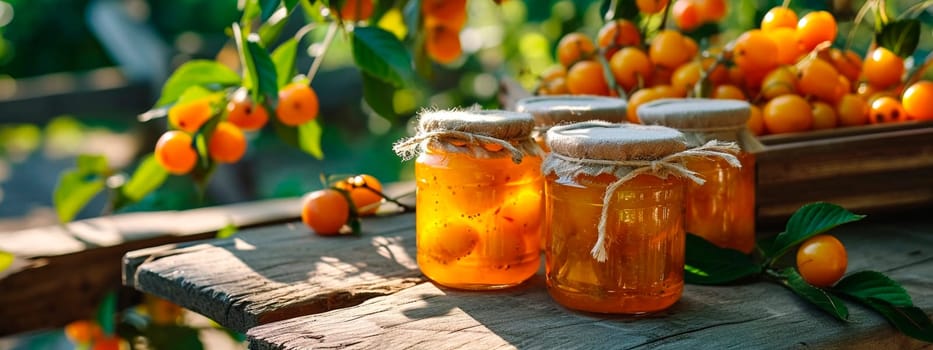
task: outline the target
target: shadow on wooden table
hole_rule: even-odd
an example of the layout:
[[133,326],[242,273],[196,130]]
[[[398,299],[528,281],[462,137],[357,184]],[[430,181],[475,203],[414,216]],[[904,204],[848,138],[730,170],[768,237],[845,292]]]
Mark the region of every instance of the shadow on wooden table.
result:
[[126,284],[170,300],[209,317],[228,327],[241,332],[259,324],[356,305],[372,297],[390,294],[423,281],[415,260],[413,220],[405,216],[370,218],[363,222],[363,234],[332,237],[324,237],[313,234],[301,222],[246,230],[228,239],[197,244],[161,247],[132,253],[124,259]]
[[[519,286],[505,290],[476,292],[455,290],[442,287],[431,288],[440,293],[424,293],[414,299],[421,299],[399,312],[410,320],[405,329],[417,328],[421,324],[428,325],[430,331],[440,331],[429,323],[442,324],[445,329],[442,348],[455,348],[462,346],[473,348],[511,346],[522,348],[546,346],[552,348],[605,348],[650,346],[664,343],[668,339],[717,327],[725,327],[782,315],[773,314],[756,315],[757,310],[712,307],[708,301],[699,301],[697,295],[687,295],[668,310],[646,315],[601,315],[575,311],[560,306],[547,295],[543,273],[538,273],[530,280]],[[680,317],[675,315],[701,315],[712,322]],[[408,344],[416,347],[440,345],[427,339],[427,343]],[[462,317],[447,317],[461,312]]]

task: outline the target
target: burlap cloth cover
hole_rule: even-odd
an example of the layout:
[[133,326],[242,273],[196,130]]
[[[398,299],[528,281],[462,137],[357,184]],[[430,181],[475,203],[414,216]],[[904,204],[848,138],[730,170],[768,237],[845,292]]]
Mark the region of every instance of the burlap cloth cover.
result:
[[530,114],[517,112],[494,110],[444,110],[440,111],[425,111],[420,114],[415,136],[398,141],[392,149],[405,160],[409,160],[428,149],[451,153],[465,153],[477,158],[492,158],[511,157],[516,164],[521,163],[522,158],[527,155],[542,156],[542,151],[529,135],[534,127],[534,119]]
[[538,96],[523,98],[516,103],[516,111],[529,113],[534,117],[536,126],[533,136],[546,133],[548,129],[556,125],[595,120],[600,120],[619,123],[626,120],[627,103],[624,99],[596,96],[568,95],[558,95],[554,96]]
[[745,152],[756,152],[762,149],[762,145],[748,129],[746,123],[750,115],[750,106],[747,101],[691,98],[689,99],[663,99],[650,102],[639,107],[637,111],[638,116],[643,124],[665,126],[677,129],[683,133],[688,147],[697,147],[713,140],[736,142]]
[[720,158],[737,167],[742,166],[734,155],[739,149],[735,144],[712,141],[697,147],[688,149],[681,132],[667,127],[629,124],[615,124],[599,120],[552,127],[547,134],[547,143],[552,152],[545,158],[542,166],[544,175],[554,174],[562,181],[573,181],[581,174],[596,176],[602,174],[612,174],[618,178],[606,187],[598,229],[598,239],[591,252],[596,261],[604,262],[607,258],[605,243],[609,203],[617,189],[623,184],[641,174],[648,174],[662,178],[675,175],[701,184],[705,181],[696,173],[684,167],[684,159],[692,157]]

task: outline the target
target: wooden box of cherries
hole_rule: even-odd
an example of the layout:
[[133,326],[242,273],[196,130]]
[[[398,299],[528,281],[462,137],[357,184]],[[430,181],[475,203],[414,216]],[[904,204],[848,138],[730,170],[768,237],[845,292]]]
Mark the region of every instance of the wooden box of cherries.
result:
[[[608,20],[594,37],[577,31],[563,36],[556,47],[556,65],[538,74],[534,95],[604,95],[628,100],[627,121],[638,123],[637,108],[647,102],[663,98],[703,98],[748,100],[752,106],[748,127],[766,147],[758,154],[757,200],[759,221],[781,221],[806,202],[829,201],[861,214],[933,204],[933,82],[921,78],[933,59],[917,63],[909,70],[904,58],[913,55],[919,41],[931,40],[929,32],[920,32],[920,23],[910,14],[924,9],[907,8],[899,19],[878,18],[870,48],[862,54],[848,48],[851,38],[839,31],[836,18],[828,11],[797,12],[781,5],[767,11],[759,27],[727,37],[726,33],[707,37],[699,42],[690,37],[693,30],[721,20],[728,10],[724,0],[681,0],[670,3],[666,1],[635,1],[640,13],[631,19],[607,13]],[[513,82],[504,84],[505,105],[529,93]],[[664,19],[650,22],[654,15]]]

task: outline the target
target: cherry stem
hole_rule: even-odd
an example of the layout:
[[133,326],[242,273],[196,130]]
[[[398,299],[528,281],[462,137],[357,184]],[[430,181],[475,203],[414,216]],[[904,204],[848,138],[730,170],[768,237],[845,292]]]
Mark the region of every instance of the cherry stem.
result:
[[867,1],[859,10],[854,19],[852,28],[850,30],[846,39],[844,49],[843,51],[846,51],[850,49],[855,36],[857,30],[863,21],[865,17],[873,8],[873,6],[878,5],[872,1]]
[[765,268],[763,272],[766,277],[770,277],[771,278],[775,281],[779,283],[784,283],[784,277],[774,270],[772,268],[768,267],[769,268]]
[[[411,212],[415,211],[415,207],[402,203],[396,199],[389,196],[382,192],[371,187],[367,183],[363,183],[363,184],[357,187],[366,189],[382,197],[387,201],[392,203],[402,208],[404,212]],[[408,196],[407,195],[399,196],[401,197]]]
[[616,15],[616,9],[618,5],[618,0],[611,0],[610,3],[608,10],[604,16],[604,20],[607,22],[612,21]]
[[876,5],[877,11],[878,16],[879,15],[880,19],[884,25],[885,25],[890,22],[886,12],[887,5],[885,0],[878,0]]
[[[702,86],[702,84],[710,79],[710,76],[714,70],[720,66],[725,67],[726,59],[724,54],[719,54],[716,58],[716,60],[712,63],[710,67],[702,71],[699,80],[694,85],[694,90],[698,86]],[[697,96],[700,97],[705,97],[703,96]]]
[[316,56],[314,61],[310,67],[307,76],[309,83],[313,80],[316,74],[319,70],[325,56],[332,42],[336,35],[338,27],[338,22],[331,22],[325,37],[322,43],[322,48],[320,53]]
[[[919,16],[921,12],[933,5],[933,1],[929,0],[924,1],[916,3],[902,12],[896,18],[899,19],[909,18],[910,16]],[[914,12],[918,13],[915,15]]]

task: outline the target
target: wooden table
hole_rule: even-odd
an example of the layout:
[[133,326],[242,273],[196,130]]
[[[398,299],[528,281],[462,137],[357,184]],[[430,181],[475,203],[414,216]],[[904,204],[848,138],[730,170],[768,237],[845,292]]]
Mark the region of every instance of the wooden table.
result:
[[[414,214],[367,218],[360,236],[323,237],[312,234],[299,222],[249,229],[227,239],[170,245],[131,252],[124,257],[124,283],[145,292],[156,294],[214,319],[225,326],[248,334],[250,349],[365,348],[416,348],[439,349],[468,348],[728,348],[921,348],[930,346],[897,333],[881,316],[850,302],[851,323],[840,322],[808,305],[777,284],[758,283],[726,287],[686,286],[683,298],[669,310],[645,317],[601,316],[570,311],[553,302],[547,294],[542,271],[520,287],[494,292],[466,292],[443,288],[425,280],[416,266]],[[920,308],[933,313],[933,221],[926,219],[888,221],[872,218],[833,231],[848,248],[851,272],[867,269],[881,271],[903,284]]]
[[[12,266],[0,272],[0,336],[63,326],[74,320],[85,319],[92,315],[105,295],[121,286],[121,259],[129,251],[172,243],[208,239],[216,236],[217,231],[228,225],[247,227],[294,221],[299,216],[300,198],[276,199],[183,211],[138,212],[81,220],[62,225],[54,225],[0,233],[0,251],[12,253],[15,257]],[[131,288],[122,291],[120,301],[131,302],[134,298]]]

